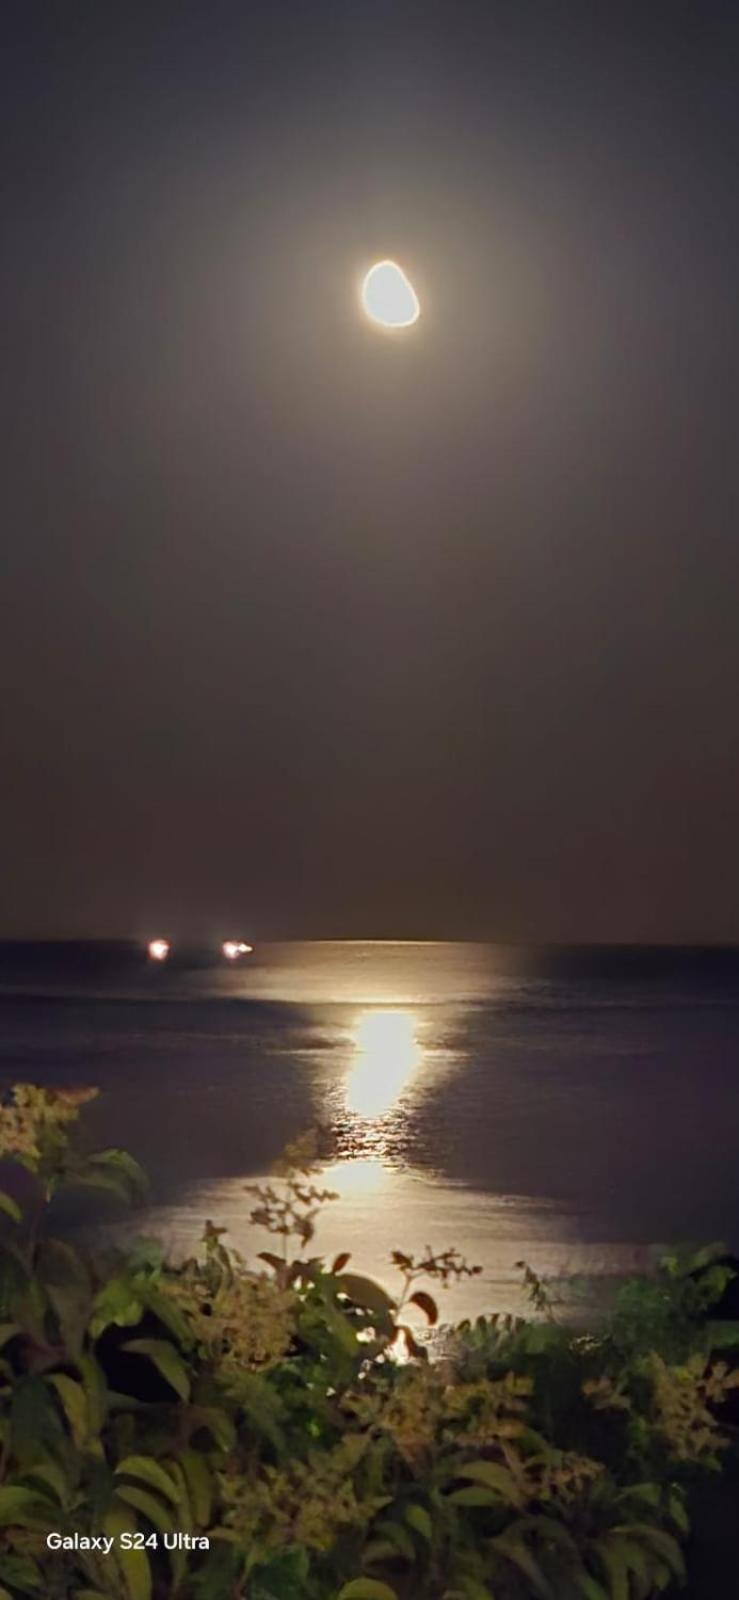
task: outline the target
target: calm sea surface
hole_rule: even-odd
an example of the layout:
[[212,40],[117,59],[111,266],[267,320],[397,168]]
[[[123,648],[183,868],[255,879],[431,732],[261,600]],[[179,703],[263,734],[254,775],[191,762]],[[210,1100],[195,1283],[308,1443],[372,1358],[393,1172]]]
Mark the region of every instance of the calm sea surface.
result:
[[515,1263],[524,1257],[546,1275],[609,1274],[641,1264],[655,1244],[721,1238],[739,1249],[739,954],[732,952],[609,950],[528,951],[469,944],[319,943],[264,946],[236,969],[193,954],[156,969],[133,946],[0,946],[0,1071],[4,1082],[93,1083],[102,1091],[89,1116],[98,1140],[126,1145],[145,1163],[153,1182],[153,1206],[144,1227],[164,1235],[175,1252],[194,1245],[206,1217],[221,1222],[246,1252],[267,1244],[249,1228],[246,1183],[267,1170],[286,1142],[305,1129],[320,1124],[328,1150],[325,1179],[341,1196],[323,1214],[317,1249],[351,1248],[355,1265],[392,1284],[388,1252],[455,1245],[486,1270],[442,1301],[445,1316],[521,1305]]

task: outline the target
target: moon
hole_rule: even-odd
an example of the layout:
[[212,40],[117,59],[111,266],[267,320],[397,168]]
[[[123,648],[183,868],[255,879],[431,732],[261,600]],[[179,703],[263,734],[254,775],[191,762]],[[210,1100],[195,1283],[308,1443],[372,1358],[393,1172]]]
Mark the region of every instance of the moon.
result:
[[366,274],[362,284],[361,297],[363,309],[371,320],[387,328],[394,329],[406,328],[414,324],[420,316],[420,304],[414,288],[404,271],[395,261],[387,259],[375,263]]

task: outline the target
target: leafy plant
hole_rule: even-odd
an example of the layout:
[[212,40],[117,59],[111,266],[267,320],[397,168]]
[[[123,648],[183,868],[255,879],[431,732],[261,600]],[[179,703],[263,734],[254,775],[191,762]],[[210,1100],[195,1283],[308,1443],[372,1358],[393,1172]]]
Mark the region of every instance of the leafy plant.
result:
[[[710,1320],[730,1271],[713,1250],[685,1262],[672,1256],[655,1276],[626,1286],[605,1324],[588,1334],[559,1325],[547,1290],[533,1267],[522,1267],[537,1320],[489,1316],[447,1332],[434,1360],[407,1320],[411,1306],[436,1327],[439,1309],[428,1288],[477,1271],[452,1250],[396,1253],[397,1295],[351,1269],[347,1251],[329,1264],[306,1254],[318,1208],[332,1197],[321,1187],[316,1144],[306,1137],[264,1183],[250,1186],[253,1222],[279,1241],[279,1253],[264,1249],[253,1268],[209,1222],[198,1255],[174,1267],[150,1241],[88,1245],[62,1229],[57,1198],[69,1187],[97,1188],[129,1204],[144,1193],[144,1179],[132,1157],[119,1150],[82,1153],[77,1121],[91,1091],[59,1092],[18,1084],[0,1105],[0,1150],[9,1174],[0,1207],[0,1600],[412,1600],[644,1600],[684,1581],[692,1501],[701,1483],[724,1470],[734,1436],[724,1417],[739,1378],[715,1347],[732,1339]],[[48,1549],[48,1533],[115,1541],[107,1557],[96,1547]],[[125,1548],[122,1534],[140,1535],[140,1548]]]

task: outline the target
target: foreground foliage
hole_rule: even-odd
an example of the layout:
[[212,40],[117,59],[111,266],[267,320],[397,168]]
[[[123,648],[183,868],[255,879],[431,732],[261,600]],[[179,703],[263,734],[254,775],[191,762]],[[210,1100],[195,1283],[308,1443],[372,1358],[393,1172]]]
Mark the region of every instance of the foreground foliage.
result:
[[[90,1091],[58,1093],[21,1084],[7,1094],[0,1112],[0,1155],[23,1173],[0,1198],[0,1599],[103,1600],[525,1600],[643,1600],[683,1583],[692,1494],[707,1474],[719,1474],[732,1434],[722,1418],[739,1375],[715,1355],[737,1332],[709,1320],[731,1274],[709,1250],[689,1263],[668,1259],[657,1276],[627,1285],[606,1325],[587,1337],[556,1324],[544,1285],[526,1268],[535,1320],[490,1316],[457,1328],[431,1361],[405,1322],[411,1302],[434,1324],[437,1304],[419,1283],[475,1272],[454,1251],[396,1256],[398,1296],[348,1269],[348,1254],[328,1264],[307,1254],[317,1208],[331,1197],[316,1186],[309,1140],[294,1148],[273,1180],[253,1191],[252,1221],[274,1236],[280,1252],[264,1251],[254,1272],[209,1222],[199,1256],[175,1269],[150,1242],[101,1250],[59,1236],[59,1193],[80,1186],[134,1202],[145,1186],[137,1164],[121,1150],[81,1155],[75,1125]],[[49,1551],[48,1532],[73,1535],[140,1533],[141,1549]],[[209,1538],[209,1549],[164,1548],[174,1531]]]

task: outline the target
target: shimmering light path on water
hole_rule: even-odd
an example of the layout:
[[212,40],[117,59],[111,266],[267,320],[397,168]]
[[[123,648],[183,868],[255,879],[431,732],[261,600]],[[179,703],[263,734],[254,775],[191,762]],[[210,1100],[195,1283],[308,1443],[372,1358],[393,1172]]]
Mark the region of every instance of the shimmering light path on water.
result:
[[734,1141],[739,1119],[739,964],[736,957],[696,952],[516,952],[476,945],[324,944],[259,947],[243,966],[139,962],[137,953],[69,957],[64,968],[0,959],[0,1067],[4,1081],[95,1082],[103,1091],[91,1117],[96,1137],[132,1147],[152,1174],[154,1206],[147,1225],[162,1230],[175,1249],[191,1249],[206,1216],[227,1224],[236,1243],[250,1248],[248,1181],[267,1170],[286,1142],[308,1127],[321,1125],[327,1183],[341,1195],[320,1220],[318,1249],[351,1249],[355,1265],[389,1281],[388,1252],[455,1245],[486,1271],[443,1301],[445,1315],[520,1304],[514,1262],[525,1257],[544,1273],[629,1270],[658,1242],[722,1237],[739,1246],[739,1172]]

